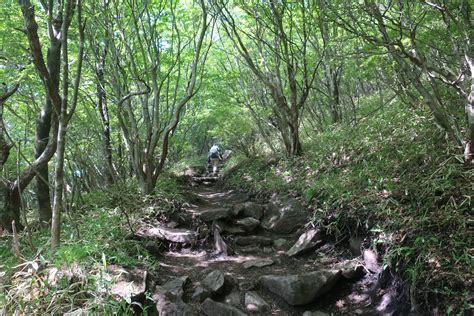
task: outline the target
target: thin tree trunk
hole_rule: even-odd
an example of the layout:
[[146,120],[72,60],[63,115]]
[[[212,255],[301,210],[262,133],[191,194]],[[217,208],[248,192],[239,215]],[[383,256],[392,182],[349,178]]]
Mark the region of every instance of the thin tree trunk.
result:
[[105,83],[104,74],[104,67],[106,54],[106,50],[103,56],[100,57],[101,60],[97,62],[96,67],[96,76],[98,81],[96,86],[97,102],[97,108],[99,112],[102,126],[102,132],[103,148],[105,159],[105,167],[104,171],[105,175],[105,180],[108,186],[115,182],[114,177],[114,172],[112,156],[112,149],[110,133],[110,126],[109,113],[107,104],[106,93],[104,87]]
[[[49,173],[48,164],[45,164],[37,170],[39,175],[36,179],[36,192],[38,203],[39,219],[42,226],[47,226],[51,219],[52,215],[51,202],[49,184]],[[51,99],[46,95],[44,105],[38,116],[36,123],[35,157],[38,158],[43,152],[47,144],[50,140],[49,135],[51,127],[51,120],[53,107]],[[60,67],[61,43],[57,38],[53,37],[49,40],[51,41],[51,46],[48,50],[47,61],[47,67],[50,74],[53,85],[59,87]]]
[[54,248],[59,245],[60,237],[60,228],[61,212],[63,208],[63,198],[64,176],[64,157],[66,137],[66,126],[62,118],[61,120],[58,133],[57,144],[55,172],[55,179],[54,194],[53,207],[52,218],[51,233],[52,237],[51,246]]
[[68,44],[68,33],[72,11],[72,0],[68,0],[65,4],[64,15],[64,19],[61,30],[62,36],[62,78],[63,82],[62,91],[62,98],[61,111],[59,119],[59,126],[57,140],[54,195],[52,220],[51,229],[51,244],[52,248],[56,248],[59,244],[60,240],[60,225],[61,213],[64,208],[63,202],[64,184],[64,161],[66,141],[66,133],[68,124],[75,110],[78,96],[78,92],[81,76],[82,64],[84,45],[84,28],[82,24],[81,5],[81,0],[77,1],[77,24],[79,31],[79,44],[77,68],[75,80],[73,86],[73,92],[70,104],[69,114],[68,111],[68,92],[69,88],[68,84],[69,73]]

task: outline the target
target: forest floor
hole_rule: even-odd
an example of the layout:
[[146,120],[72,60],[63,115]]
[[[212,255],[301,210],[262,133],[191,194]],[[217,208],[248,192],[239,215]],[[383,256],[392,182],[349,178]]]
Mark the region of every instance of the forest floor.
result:
[[[298,239],[300,235],[313,227],[300,227],[295,232],[288,234],[278,234],[264,229],[259,225],[250,232],[239,231],[238,227],[228,228],[243,215],[235,215],[223,216],[216,220],[199,220],[216,211],[242,209],[242,205],[264,206],[269,201],[253,200],[246,194],[233,190],[224,190],[221,182],[201,181],[187,188],[187,204],[178,212],[173,213],[171,218],[148,219],[147,228],[149,232],[151,227],[174,227],[181,232],[188,229],[198,236],[196,243],[192,247],[172,242],[166,244],[166,249],[155,250],[158,264],[156,272],[158,287],[164,287],[187,275],[180,298],[194,311],[203,312],[202,301],[209,296],[214,300],[247,312],[246,292],[251,291],[261,297],[269,305],[259,314],[272,315],[301,315],[306,312],[313,312],[304,315],[324,315],[324,313],[338,315],[377,315],[385,313],[396,314],[405,313],[410,308],[400,300],[396,281],[387,279],[382,281],[386,275],[378,265],[377,260],[366,254],[355,255],[349,250],[334,244],[332,240],[320,240],[317,247],[312,247],[298,256],[290,256],[286,253]],[[335,284],[328,285],[323,294],[303,305],[290,305],[280,296],[273,293],[263,286],[259,279],[263,275],[285,276],[298,275],[305,277],[307,273],[324,270],[342,271],[353,269],[358,273],[346,278],[341,276]],[[226,277],[222,290],[196,298],[195,289],[205,287],[206,277],[214,271],[220,271]],[[243,244],[238,240],[243,236],[253,236],[253,242]],[[290,291],[311,291],[301,285],[295,285]],[[245,267],[246,262],[263,262],[262,266]],[[213,313],[231,313],[236,312],[231,310]],[[220,227],[220,234],[215,232],[216,225]],[[224,251],[218,245],[223,242]]]

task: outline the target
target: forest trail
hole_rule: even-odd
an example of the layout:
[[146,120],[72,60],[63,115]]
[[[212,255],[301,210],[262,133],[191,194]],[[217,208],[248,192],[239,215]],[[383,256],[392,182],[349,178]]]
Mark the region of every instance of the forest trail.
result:
[[[149,240],[149,250],[156,255],[158,266],[152,273],[157,280],[151,304],[155,305],[160,315],[242,315],[256,313],[260,315],[372,315],[387,313],[397,314],[403,308],[396,299],[395,285],[390,281],[381,282],[383,273],[375,260],[368,255],[356,256],[336,246],[316,229],[295,225],[296,231],[283,234],[261,227],[271,225],[269,201],[255,201],[246,194],[233,190],[224,190],[221,182],[213,182],[211,178],[201,178],[197,177],[187,189],[188,201],[178,212],[174,212],[170,218],[150,219],[146,227],[139,232],[140,237]],[[290,217],[287,225],[297,224],[298,220]],[[161,242],[160,247],[156,247],[156,236]],[[284,209],[291,208],[287,205],[277,204]],[[299,239],[299,246],[293,246]]]

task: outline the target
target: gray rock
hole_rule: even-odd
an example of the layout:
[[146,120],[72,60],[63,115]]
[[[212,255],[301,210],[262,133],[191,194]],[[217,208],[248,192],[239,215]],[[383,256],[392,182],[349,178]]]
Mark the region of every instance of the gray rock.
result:
[[192,307],[185,303],[181,298],[177,298],[168,293],[166,294],[157,294],[153,296],[154,301],[155,299],[158,315],[163,316],[176,316],[180,315],[187,316],[193,316],[198,314],[194,311]]
[[254,289],[256,285],[255,282],[251,281],[242,281],[238,284],[239,290],[244,291],[248,291]]
[[232,208],[217,208],[215,209],[209,209],[204,211],[199,214],[199,217],[202,221],[207,222],[211,222],[215,220],[224,219],[232,217],[236,215]]
[[273,244],[273,240],[270,238],[265,237],[261,236],[240,236],[235,239],[235,244],[240,246],[255,245],[270,246]]
[[330,314],[324,312],[318,311],[310,312],[312,311],[307,311],[303,313],[303,316],[330,316]]
[[261,226],[270,231],[285,234],[289,234],[306,223],[308,214],[300,202],[295,199],[289,199],[283,200],[277,197],[273,197],[267,207],[267,211],[261,222]]
[[222,228],[222,233],[226,234],[235,235],[240,235],[248,233],[243,229],[243,228],[235,226],[225,225],[221,225],[220,223],[220,225]]
[[248,311],[252,313],[262,313],[270,310],[270,305],[262,298],[256,293],[254,292],[247,292],[245,295],[245,306]]
[[183,293],[183,289],[185,285],[190,279],[186,276],[176,278],[168,282],[161,286],[157,286],[152,298],[156,305],[159,315],[185,315],[187,316],[196,315],[192,308],[182,300]]
[[330,291],[338,280],[341,274],[340,270],[322,270],[298,275],[290,275],[284,276],[270,275],[262,276],[259,280],[262,286],[271,292],[283,298],[289,305],[303,305],[313,302],[318,297]]
[[263,217],[264,213],[264,206],[260,204],[258,204],[254,202],[246,202],[236,206],[236,208],[240,214],[246,217],[251,217],[256,219],[259,220]]
[[314,249],[323,242],[321,240],[321,235],[317,229],[311,229],[301,235],[297,241],[286,253],[289,257],[295,256],[310,250]]
[[148,275],[147,271],[136,268],[130,271],[128,271],[118,266],[112,265],[108,267],[108,271],[116,275],[116,276],[112,282],[111,293],[124,299],[129,304],[134,301],[139,301],[142,296],[143,298],[147,289],[147,279]]
[[239,220],[236,221],[236,224],[240,226],[244,230],[248,232],[250,232],[254,230],[259,226],[260,222],[260,221],[252,217],[246,217],[246,218]]
[[184,287],[189,280],[189,276],[181,276],[183,277],[176,278],[168,282],[161,286],[157,286],[155,292],[155,293],[166,294],[168,293],[176,297],[182,297],[184,291]]
[[248,269],[252,267],[262,267],[270,265],[271,265],[275,262],[272,259],[268,258],[264,258],[260,259],[250,260],[244,262],[242,266],[246,269]]
[[237,308],[231,305],[226,304],[214,301],[212,299],[208,298],[201,304],[201,308],[203,312],[207,315],[212,316],[244,316],[248,314],[246,314]]
[[210,294],[216,294],[220,293],[224,286],[225,281],[225,277],[223,272],[219,270],[215,270],[211,272],[202,280],[202,285],[212,293]]
[[274,241],[274,245],[277,249],[281,249],[285,247],[287,244],[287,240],[282,238],[278,239]]
[[208,290],[204,288],[199,286],[194,291],[191,297],[192,300],[200,303],[210,296],[210,294]]
[[260,251],[260,247],[258,246],[245,246],[247,247],[240,248],[239,251],[241,253],[259,253]]
[[137,233],[138,236],[152,238],[156,238],[171,241],[169,242],[182,243],[193,244],[196,240],[197,233],[193,231],[185,229],[171,228],[167,227],[155,226],[156,227],[146,228],[140,229]]
[[271,247],[263,247],[263,253],[268,254],[270,254],[274,252],[273,248]]
[[234,305],[232,306],[240,307],[240,295],[238,291],[233,291],[225,297],[224,302],[227,304]]
[[350,265],[342,269],[342,273],[341,274],[344,278],[349,280],[362,278],[366,273],[365,268],[361,265]]

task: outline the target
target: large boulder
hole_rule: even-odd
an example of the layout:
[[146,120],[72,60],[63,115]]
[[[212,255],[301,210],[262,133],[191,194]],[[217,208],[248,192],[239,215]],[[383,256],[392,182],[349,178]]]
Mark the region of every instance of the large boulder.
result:
[[207,315],[212,316],[243,316],[248,315],[237,308],[231,305],[223,303],[217,302],[209,298],[202,303],[201,308],[203,312]]
[[271,200],[267,207],[267,211],[261,222],[261,226],[270,231],[282,234],[288,234],[307,223],[307,213],[305,209],[298,200],[290,198],[285,199],[274,196]]
[[262,286],[269,291],[283,298],[289,305],[303,305],[311,303],[318,297],[328,292],[335,285],[339,278],[341,273],[340,270],[323,270],[297,275],[289,275],[285,276],[271,275],[262,276],[259,280]]

